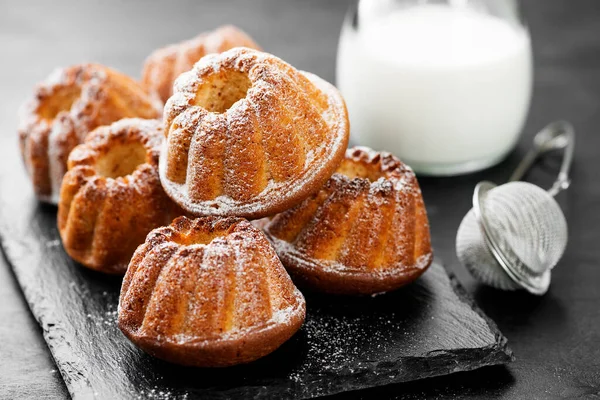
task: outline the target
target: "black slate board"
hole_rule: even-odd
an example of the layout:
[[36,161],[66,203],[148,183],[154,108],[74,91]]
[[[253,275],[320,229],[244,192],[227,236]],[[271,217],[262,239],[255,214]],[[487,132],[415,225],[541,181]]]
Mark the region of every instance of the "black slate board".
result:
[[358,299],[326,296],[307,293],[307,320],[300,332],[273,354],[250,365],[217,370],[183,368],[167,364],[144,354],[127,341],[115,325],[120,279],[101,275],[78,266],[63,251],[56,226],[56,208],[38,204],[21,183],[14,186],[24,190],[9,190],[13,175],[4,175],[0,188],[0,238],[3,249],[33,314],[43,329],[43,335],[73,398],[187,398],[228,398],[234,396],[246,398],[306,398],[407,381],[510,362],[513,358],[504,338],[493,323],[476,307],[454,279],[448,276],[441,265],[435,263],[416,283],[390,294]]

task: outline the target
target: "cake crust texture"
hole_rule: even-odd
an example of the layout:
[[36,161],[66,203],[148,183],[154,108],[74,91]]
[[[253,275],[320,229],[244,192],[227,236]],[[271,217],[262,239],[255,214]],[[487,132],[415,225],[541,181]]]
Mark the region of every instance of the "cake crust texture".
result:
[[111,274],[123,274],[137,246],[143,243],[147,234],[153,229],[169,223],[184,212],[163,192],[158,173],[158,158],[164,137],[160,120],[122,119],[109,126],[102,126],[93,131],[84,142],[72,151],[68,161],[68,170],[63,180],[58,211],[58,227],[64,248],[72,258],[88,268]]
[[151,355],[177,364],[202,367],[222,367],[251,362],[274,351],[300,328],[305,318],[305,300],[291,280],[264,234],[243,218],[211,216],[194,219],[179,217],[169,226],[156,229],[149,234],[145,243],[138,248],[132,259],[122,285],[118,314],[118,326],[132,342]]
[[220,53],[235,47],[246,47],[260,50],[260,48],[249,35],[233,25],[224,25],[212,31],[202,33],[194,38],[174,44],[155,50],[145,61],[142,73],[142,85],[150,92],[156,92],[164,103],[173,94],[173,83],[180,74],[190,70],[197,61],[207,54]]
[[127,76],[107,67],[97,64],[81,64],[55,70],[48,78],[37,86],[32,97],[25,101],[20,110],[18,130],[22,157],[27,171],[31,179],[36,196],[42,201],[57,204],[62,179],[66,171],[68,157],[72,149],[82,142],[89,133],[97,127],[110,124],[123,118],[137,117],[151,119],[161,117],[162,104],[158,98],[147,94],[140,84]]
[[171,198],[187,211],[196,215],[240,216],[250,218],[260,218],[291,208],[319,189],[329,178],[343,158],[348,141],[349,125],[345,104],[339,92],[333,86],[314,75],[299,71],[275,56],[246,48],[236,48],[223,53],[205,56],[192,70],[181,75],[176,82],[174,94],[166,104],[164,114],[166,141],[160,161],[161,182]]
[[372,294],[394,290],[417,279],[429,266],[433,257],[431,247],[428,221],[419,185],[412,170],[391,154],[383,152],[379,153],[364,147],[356,147],[347,151],[346,156],[337,171],[319,191],[299,205],[268,220],[260,220],[260,224],[273,244],[284,265],[298,284],[318,291],[341,294],[360,295]]

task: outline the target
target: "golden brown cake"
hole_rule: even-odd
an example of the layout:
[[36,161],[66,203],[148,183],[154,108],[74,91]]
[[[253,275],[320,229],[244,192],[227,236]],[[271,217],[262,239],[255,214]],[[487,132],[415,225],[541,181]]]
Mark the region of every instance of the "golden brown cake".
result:
[[246,33],[231,25],[220,27],[213,31],[202,33],[194,38],[156,50],[145,61],[142,73],[142,84],[147,90],[156,92],[165,103],[172,94],[173,82],[182,73],[190,70],[197,61],[207,54],[220,53],[235,47],[260,48]]
[[346,157],[336,172],[321,190],[294,208],[277,215],[270,220],[259,222],[272,242],[281,260],[297,283],[324,292],[347,294],[371,294],[393,290],[416,279],[425,271],[432,261],[428,220],[419,186],[413,171],[389,153],[377,153],[365,147],[357,147],[346,151]]
[[156,229],[149,234],[145,243],[137,249],[131,261],[122,285],[118,314],[119,327],[132,342],[151,355],[178,364],[206,367],[221,367],[253,361],[274,351],[300,328],[305,318],[305,300],[287,274],[271,245],[263,233],[242,218],[203,217],[193,220],[180,216],[169,226]]
[[182,215],[182,210],[173,203],[164,192],[160,184],[158,172],[158,157],[164,137],[161,122],[157,120],[123,119],[109,126],[99,127],[90,134],[83,143],[72,151],[68,161],[68,170],[63,181],[58,211],[58,227],[65,251],[74,259],[89,268],[108,273],[123,274],[135,249],[144,242],[146,236],[152,229],[169,223],[177,216]]
[[160,118],[163,109],[158,98],[148,95],[138,83],[123,74],[98,64],[82,64],[56,70],[43,82],[37,86],[33,96],[22,105],[20,112],[19,125],[20,147],[25,166],[31,178],[36,195],[40,200],[56,204],[63,176],[66,171],[67,161],[70,151],[77,145],[95,128],[127,117]]
[[273,55],[245,48],[236,48],[223,53],[205,56],[188,72],[181,75],[175,83],[175,93],[166,104],[164,117],[167,142],[160,159],[161,183],[171,198],[189,212],[198,215],[244,216],[250,218],[257,218],[283,211],[297,204],[316,191],[326,182],[342,159],[347,146],[349,126],[345,104],[339,92],[333,86],[312,74],[298,71]]

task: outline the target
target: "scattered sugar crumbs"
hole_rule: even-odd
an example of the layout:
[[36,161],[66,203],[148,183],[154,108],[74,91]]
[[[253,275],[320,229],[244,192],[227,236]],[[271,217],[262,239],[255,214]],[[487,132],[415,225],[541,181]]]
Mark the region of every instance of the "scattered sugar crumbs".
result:
[[[380,354],[386,350],[386,343],[389,338],[386,334],[387,329],[370,329],[364,325],[364,321],[357,319],[349,319],[326,315],[319,315],[318,317],[307,320],[303,328],[308,340],[308,352],[305,363],[296,370],[289,374],[289,378],[296,382],[301,382],[306,374],[354,374],[370,366],[371,362],[366,352],[373,351]],[[380,326],[393,328],[397,324],[393,315],[381,315],[373,322]]]
[[[107,305],[107,309],[102,313],[97,313],[95,314],[89,313],[85,316],[94,323],[98,327],[112,328],[116,328],[117,324],[118,312],[117,305],[115,302],[106,300],[105,304]],[[107,291],[102,292],[102,297],[107,298],[111,296]]]
[[146,400],[144,399],[153,400],[188,400],[188,393],[182,394],[175,394],[169,390],[161,389],[156,386],[155,388],[149,389],[139,391],[135,399],[138,400]]

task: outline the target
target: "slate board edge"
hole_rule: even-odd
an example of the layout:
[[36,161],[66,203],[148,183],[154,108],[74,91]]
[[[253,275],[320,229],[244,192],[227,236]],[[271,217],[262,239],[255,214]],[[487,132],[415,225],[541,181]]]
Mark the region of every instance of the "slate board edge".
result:
[[460,300],[468,304],[487,324],[491,331],[495,332],[496,337],[496,341],[503,353],[505,353],[508,358],[507,362],[514,362],[516,359],[514,353],[508,346],[508,339],[502,334],[497,325],[478,305],[475,300],[464,288],[456,276],[451,272],[446,269],[448,275],[454,291],[456,293]]
[[[71,398],[79,397],[92,398],[96,396],[89,380],[79,372],[77,368],[68,368],[72,365],[79,365],[79,361],[73,353],[70,360],[64,360],[65,354],[72,354],[72,349],[68,342],[64,337],[62,341],[53,339],[53,336],[62,336],[60,326],[53,322],[47,322],[48,316],[45,312],[37,309],[36,302],[32,299],[36,296],[44,297],[44,294],[31,287],[24,281],[23,277],[11,260],[8,249],[5,242],[4,236],[7,232],[0,232],[0,253],[10,267],[12,273],[19,284],[22,294],[32,315],[42,330],[42,334],[45,342],[49,349],[53,360],[67,388]],[[59,360],[55,359],[55,354],[60,354],[63,359]]]
[[[415,379],[401,379],[394,382],[389,381],[383,384],[378,384],[373,381],[377,378],[376,374],[370,376],[370,382],[367,384],[361,382],[361,377],[371,372],[370,370],[362,371],[362,374],[355,375],[353,383],[349,384],[346,381],[344,389],[338,389],[330,390],[322,395],[329,396],[338,394],[364,390],[366,389],[410,382],[410,381],[419,380],[449,375],[453,373],[471,371],[482,367],[507,364],[515,361],[515,357],[512,351],[508,346],[508,340],[500,331],[495,322],[484,313],[479,307],[474,299],[464,288],[454,274],[446,269],[441,261],[437,260],[448,276],[452,289],[460,301],[465,303],[485,321],[491,331],[495,333],[495,344],[477,349],[471,349],[467,351],[477,350],[486,355],[480,359],[479,363],[463,364],[458,366],[453,362],[448,362],[446,370],[440,370],[423,375]],[[432,357],[411,357],[415,363],[420,362],[431,363],[431,361],[439,362],[448,361],[448,355],[465,352],[465,350],[454,352],[448,351],[440,352],[438,356]],[[339,378],[337,375],[331,378]]]

